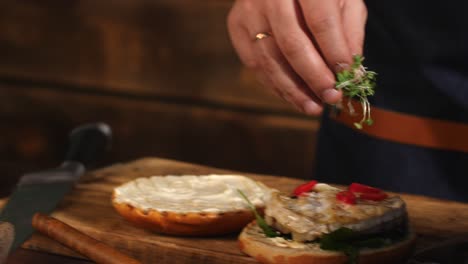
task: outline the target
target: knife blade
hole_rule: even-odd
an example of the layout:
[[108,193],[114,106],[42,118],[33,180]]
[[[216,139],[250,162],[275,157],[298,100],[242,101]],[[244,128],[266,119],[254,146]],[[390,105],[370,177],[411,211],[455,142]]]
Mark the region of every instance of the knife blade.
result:
[[16,188],[10,197],[6,205],[0,214],[0,233],[5,235],[3,240],[0,240],[0,263],[12,252],[31,236],[34,230],[32,226],[32,221],[33,215],[37,212],[48,213],[52,212],[64,196],[72,189],[74,185],[87,168],[91,167],[99,156],[100,156],[110,147],[111,129],[107,124],[101,123],[94,123],[81,126],[75,129],[70,133],[69,146],[64,162],[57,168],[44,171],[26,174],[21,177]]

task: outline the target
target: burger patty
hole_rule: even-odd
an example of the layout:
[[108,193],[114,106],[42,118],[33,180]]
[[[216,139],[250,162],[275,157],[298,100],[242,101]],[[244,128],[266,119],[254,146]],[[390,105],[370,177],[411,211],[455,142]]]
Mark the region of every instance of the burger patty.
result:
[[329,186],[321,186],[321,191],[311,192],[296,198],[289,197],[278,192],[274,192],[266,203],[265,218],[268,224],[284,234],[291,234],[294,241],[302,242],[314,240],[341,227],[345,227],[351,229],[359,234],[372,234],[387,231],[399,226],[405,223],[407,218],[406,209],[404,201],[398,196],[389,197],[381,201],[375,201],[359,200],[352,205],[341,202],[336,199],[336,194],[342,190]]

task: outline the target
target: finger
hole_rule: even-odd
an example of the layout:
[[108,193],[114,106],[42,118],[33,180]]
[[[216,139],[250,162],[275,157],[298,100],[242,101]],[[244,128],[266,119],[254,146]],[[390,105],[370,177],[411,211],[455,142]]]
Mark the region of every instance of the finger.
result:
[[[281,53],[273,37],[268,37],[270,38],[255,41],[253,44],[253,51],[257,67],[255,70],[257,78],[265,87],[269,88],[279,96],[294,106],[299,110],[310,115],[319,115],[323,109],[320,102],[321,102],[311,91],[307,89],[305,84],[289,65],[287,61]],[[247,33],[247,35],[253,35],[255,31],[251,31],[251,33]],[[251,26],[250,28],[255,28],[255,26]]]
[[341,14],[340,3],[338,0],[329,0],[325,1],[321,0],[299,0],[299,1],[306,23],[318,45],[321,52],[329,67],[335,71],[339,71],[340,69],[336,67],[339,63],[344,63],[348,64],[352,63],[352,57],[344,31]]
[[[291,97],[288,92],[286,92],[274,83],[270,77],[266,75],[263,71],[259,71],[255,73],[255,75],[257,80],[263,87],[268,88],[269,88],[268,91],[270,91],[274,94],[281,98],[292,105],[293,106],[298,110],[304,112],[306,112],[303,107],[294,103],[291,99]],[[320,100],[316,99],[317,103]]]
[[311,92],[307,88],[305,84],[301,79],[294,71],[283,56],[274,39],[272,38],[258,41],[257,46],[258,60],[262,70],[260,74],[262,75],[266,84],[268,85],[281,97],[294,105],[304,113],[312,115],[319,115],[323,109],[319,99]]
[[281,53],[276,45],[273,37],[255,41],[255,34],[262,32],[269,32],[270,26],[266,18],[259,10],[265,10],[261,8],[252,8],[246,5],[248,2],[237,1],[228,17],[228,28],[233,44],[241,59],[244,63],[256,73],[257,79],[265,86],[269,88],[281,97],[295,106],[303,112],[314,115],[318,115],[322,110],[319,99],[312,93],[308,94],[304,84],[287,63],[285,59],[281,57]]
[[323,110],[323,107],[317,102],[321,101],[317,98],[316,101],[308,102],[310,101],[305,101],[301,104],[302,103],[296,103],[292,96],[288,91],[283,88],[285,87],[277,87],[274,82],[263,73],[259,72],[256,76],[259,81],[263,87],[269,87],[268,91],[270,91],[274,94],[290,104],[297,110],[306,114],[314,116],[318,116]]
[[[253,49],[252,40],[249,35],[246,34],[245,21],[242,16],[242,13],[245,13],[245,9],[240,5],[241,1],[237,1],[231,10],[227,18],[227,23],[228,31],[232,44],[238,55],[243,64],[250,68],[257,68],[255,58],[253,55]],[[247,17],[252,17],[251,15]]]
[[280,50],[294,70],[306,84],[308,88],[318,97],[326,103],[334,104],[341,100],[341,92],[334,89],[335,81],[334,75],[327,66],[307,34],[302,28],[301,21],[298,17],[297,7],[294,1],[287,1],[281,0],[279,1],[272,1],[268,7],[267,13],[269,22],[271,26],[273,34]]
[[363,51],[363,47],[365,34],[365,26],[367,19],[367,8],[362,0],[345,0],[342,11],[343,25],[344,30],[347,41],[350,51],[353,56],[357,54],[362,55]]

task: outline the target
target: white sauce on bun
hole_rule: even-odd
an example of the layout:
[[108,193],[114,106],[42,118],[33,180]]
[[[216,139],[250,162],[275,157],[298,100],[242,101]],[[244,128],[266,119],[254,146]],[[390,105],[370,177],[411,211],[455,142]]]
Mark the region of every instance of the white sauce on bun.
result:
[[144,210],[153,209],[162,212],[166,211],[186,213],[193,212],[224,212],[248,209],[247,203],[240,195],[237,190],[241,190],[256,207],[264,207],[264,201],[270,190],[264,185],[244,176],[238,175],[212,175],[182,175],[154,176],[147,178],[141,178],[128,182],[121,186],[115,189],[114,198],[117,203],[125,203]]

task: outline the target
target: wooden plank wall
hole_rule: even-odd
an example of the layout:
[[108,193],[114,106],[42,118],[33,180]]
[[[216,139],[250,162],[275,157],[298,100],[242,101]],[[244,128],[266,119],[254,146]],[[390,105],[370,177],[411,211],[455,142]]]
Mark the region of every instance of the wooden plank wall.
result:
[[5,162],[48,166],[59,161],[64,151],[67,131],[81,122],[104,121],[112,125],[115,132],[114,147],[105,162],[123,161],[149,155],[172,158],[232,169],[308,178],[312,173],[318,121],[300,114],[256,83],[253,75],[242,67],[230,44],[225,24],[226,15],[233,2],[229,0],[72,0],[68,1],[52,0],[33,1],[27,0],[0,0],[0,121],[0,158]]

